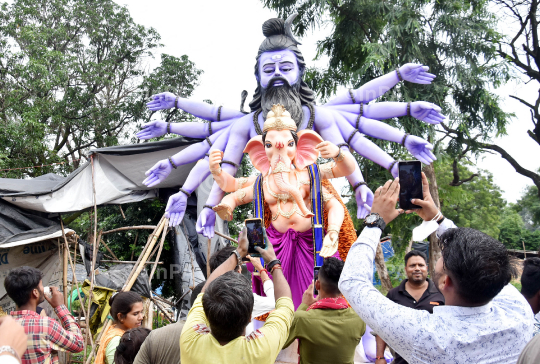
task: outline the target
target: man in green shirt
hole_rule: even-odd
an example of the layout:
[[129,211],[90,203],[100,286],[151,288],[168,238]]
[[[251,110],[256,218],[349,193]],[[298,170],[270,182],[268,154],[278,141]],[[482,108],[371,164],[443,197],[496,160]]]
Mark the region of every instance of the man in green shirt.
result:
[[[302,303],[295,313],[289,336],[283,348],[288,347],[295,339],[299,339],[300,364],[328,363],[343,364],[353,364],[355,349],[364,333],[367,326],[363,321],[348,304],[339,291],[338,284],[344,263],[336,258],[327,258],[320,269],[317,280],[308,287],[303,296]],[[313,294],[314,284],[319,293],[316,299]]]

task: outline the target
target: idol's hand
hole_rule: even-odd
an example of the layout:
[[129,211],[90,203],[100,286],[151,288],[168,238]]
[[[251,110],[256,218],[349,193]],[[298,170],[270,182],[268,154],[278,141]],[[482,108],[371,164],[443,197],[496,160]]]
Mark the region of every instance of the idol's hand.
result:
[[320,252],[320,256],[325,258],[330,257],[334,255],[338,249],[339,235],[336,231],[330,231],[324,238],[322,248]]
[[152,121],[143,125],[142,130],[137,133],[136,135],[139,139],[146,140],[162,136],[167,133],[167,122],[158,120]]
[[432,163],[436,158],[432,152],[433,146],[428,142],[423,139],[412,135],[408,135],[405,142],[405,146],[409,151],[410,153],[423,163],[428,165]]
[[315,148],[316,150],[320,152],[321,157],[326,159],[338,157],[337,156],[339,153],[339,147],[336,145],[328,141],[326,141],[319,143]]
[[148,102],[146,105],[148,109],[152,111],[156,111],[173,108],[175,105],[176,95],[169,92],[164,92],[151,96],[152,101]]
[[158,162],[149,170],[144,174],[148,177],[142,183],[148,187],[152,187],[160,183],[168,177],[172,170],[172,167],[169,160],[165,159]]
[[430,124],[438,124],[445,121],[446,117],[440,113],[442,108],[432,103],[421,101],[416,102],[411,102],[410,109],[411,115],[417,119]]
[[357,215],[358,219],[363,219],[370,213],[373,202],[373,193],[367,185],[362,185],[356,189],[355,194],[356,199],[358,208],[357,211]]
[[402,79],[413,83],[422,84],[430,84],[436,76],[427,72],[430,68],[428,66],[424,66],[420,64],[411,63],[407,63],[399,68]]
[[184,216],[187,205],[187,196],[184,192],[180,192],[173,194],[169,199],[165,211],[165,217],[169,218],[169,226],[176,226],[180,224]]
[[209,168],[211,172],[213,171],[215,172],[219,170],[220,166],[223,156],[223,152],[219,150],[214,150],[210,153],[209,158]]
[[213,210],[208,208],[204,208],[200,214],[197,220],[196,229],[197,233],[201,234],[208,238],[214,238],[214,229],[216,218],[216,214]]

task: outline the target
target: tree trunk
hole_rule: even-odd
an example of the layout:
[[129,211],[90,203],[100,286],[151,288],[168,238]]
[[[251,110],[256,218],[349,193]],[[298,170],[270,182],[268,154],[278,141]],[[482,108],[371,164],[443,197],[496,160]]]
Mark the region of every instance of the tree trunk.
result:
[[[433,277],[435,266],[437,261],[441,256],[441,251],[438,244],[438,240],[434,231],[429,237],[429,275]],[[433,164],[424,167],[424,172],[429,182],[429,190],[434,202],[440,211],[440,202],[439,198],[438,187]]]
[[377,244],[377,246],[375,258],[375,262],[376,268],[380,278],[383,290],[387,292],[393,288],[384,259],[384,257],[382,249],[381,244]]

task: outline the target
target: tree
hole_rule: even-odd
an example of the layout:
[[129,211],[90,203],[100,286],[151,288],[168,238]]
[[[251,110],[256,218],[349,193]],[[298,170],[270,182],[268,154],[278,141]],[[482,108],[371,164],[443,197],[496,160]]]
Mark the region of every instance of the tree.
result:
[[[115,145],[123,138],[129,137],[136,122],[148,120],[151,114],[145,109],[145,101],[158,85],[165,85],[178,94],[189,97],[201,73],[187,57],[178,58],[162,54],[161,66],[148,75],[146,62],[160,45],[160,35],[153,29],[134,23],[126,7],[119,6],[110,0],[96,2],[88,0],[17,0],[10,4],[4,3],[0,5],[0,117],[0,168],[14,168],[65,162],[65,165],[10,171],[4,177],[36,176],[50,172],[65,174],[73,169],[69,164],[73,159],[74,169],[89,148]],[[180,113],[172,116],[178,119],[185,117]]]
[[529,230],[540,230],[540,201],[537,196],[538,196],[538,187],[534,186],[529,186],[525,191],[522,197],[516,203],[513,207],[515,211],[519,213],[523,220],[525,228]]
[[540,248],[540,230],[533,231],[527,230],[521,216],[512,208],[507,208],[504,213],[504,217],[499,228],[500,232],[498,239],[500,241],[509,249],[523,250],[524,245],[526,250],[538,251]]

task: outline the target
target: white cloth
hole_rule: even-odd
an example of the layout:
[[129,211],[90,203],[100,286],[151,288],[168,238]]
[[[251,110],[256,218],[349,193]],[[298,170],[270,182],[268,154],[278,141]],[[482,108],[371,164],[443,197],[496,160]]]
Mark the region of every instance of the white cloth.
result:
[[20,364],[18,360],[13,356],[12,355],[4,354],[5,355],[0,355],[0,364]]
[[272,280],[266,280],[263,285],[263,289],[267,297],[260,296],[254,293],[254,305],[251,318],[253,319],[257,317],[267,313],[275,309],[274,286]]
[[[409,363],[515,363],[525,345],[532,337],[533,313],[528,303],[512,285],[507,286],[489,303],[481,307],[435,306],[432,315],[425,311],[402,306],[389,300],[372,286],[374,252],[381,236],[380,228],[365,228],[350,250],[339,283],[339,288],[353,308],[359,315],[380,337]],[[438,230],[438,236],[447,229],[455,226],[450,220],[445,219]]]

